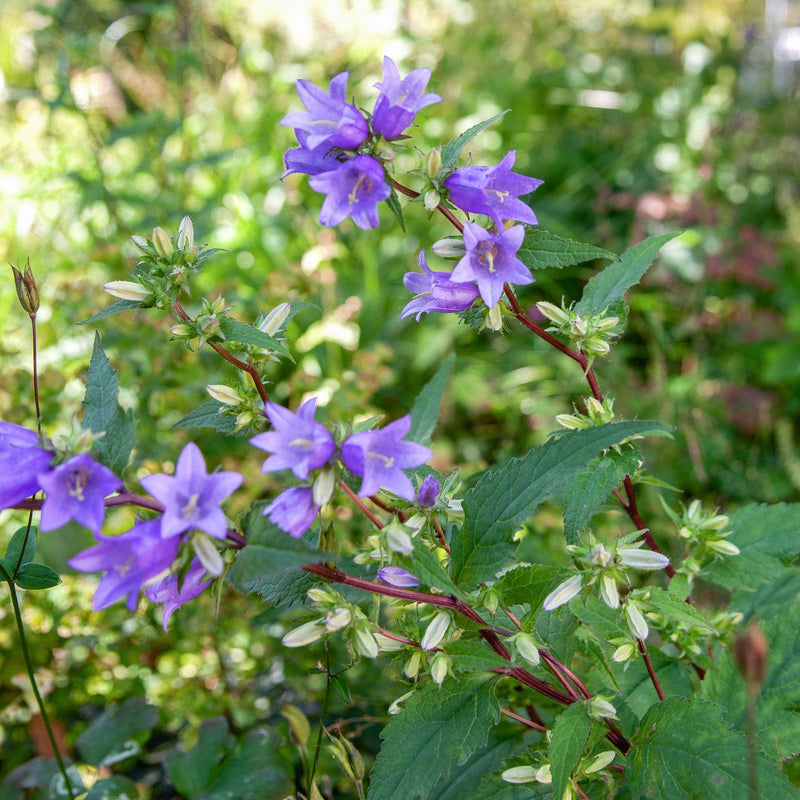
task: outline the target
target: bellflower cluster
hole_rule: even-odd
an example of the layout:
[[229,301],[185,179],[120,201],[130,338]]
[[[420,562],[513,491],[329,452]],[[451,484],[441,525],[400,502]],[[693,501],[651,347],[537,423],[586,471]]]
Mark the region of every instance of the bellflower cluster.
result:
[[[224,539],[227,532],[226,518],[219,505],[242,483],[242,476],[235,472],[207,473],[204,459],[197,445],[190,443],[184,447],[177,461],[174,475],[156,474],[142,478],[142,484],[164,507],[162,515],[156,519],[136,522],[131,530],[119,536],[104,536],[95,530],[98,543],[69,560],[70,566],[81,571],[105,571],[93,600],[93,610],[100,610],[127,596],[128,609],[135,610],[139,593],[145,586],[157,581],[147,592],[150,599],[164,604],[164,623],[165,629],[173,612],[183,603],[197,596],[211,581],[203,579],[204,569],[200,559],[196,557],[180,585],[177,575],[167,572],[175,562],[180,546],[188,538],[183,535],[190,531],[198,531],[215,539]],[[208,549],[197,546],[198,553]]]
[[[269,401],[264,407],[274,430],[253,436],[249,443],[271,454],[262,465],[262,473],[290,469],[297,478],[313,484],[285,489],[264,509],[264,513],[276,525],[295,538],[301,537],[312,525],[322,505],[328,501],[333,490],[333,462],[336,449],[333,438],[321,422],[315,422],[316,400],[312,398],[303,403],[295,413]],[[407,415],[381,429],[354,433],[343,442],[340,449],[341,460],[348,470],[363,479],[358,495],[369,496],[383,489],[410,501],[414,500],[414,486],[402,470],[420,466],[433,455],[429,448],[402,439],[410,431],[411,417]],[[312,479],[311,471],[318,471]]]
[[344,72],[334,77],[327,92],[306,80],[297,80],[297,91],[307,111],[290,113],[281,120],[282,125],[293,127],[300,147],[290,149],[285,156],[286,174],[301,173],[313,176],[309,182],[313,189],[327,196],[320,215],[320,224],[330,227],[337,225],[349,216],[362,230],[377,227],[379,223],[377,203],[390,197],[391,191],[383,164],[393,159],[393,151],[387,149],[387,142],[401,137],[420,109],[441,100],[437,94],[423,92],[431,75],[428,69],[416,69],[402,79],[395,63],[385,56],[383,67],[383,80],[374,84],[380,92],[370,118],[345,100],[349,72]]

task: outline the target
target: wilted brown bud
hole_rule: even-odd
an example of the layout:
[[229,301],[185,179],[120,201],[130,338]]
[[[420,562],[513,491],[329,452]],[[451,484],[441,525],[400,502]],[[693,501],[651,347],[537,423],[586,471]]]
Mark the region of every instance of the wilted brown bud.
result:
[[748,691],[754,694],[759,690],[766,674],[768,650],[768,644],[757,623],[751,623],[745,632],[737,638],[734,644],[734,654],[738,667],[746,682]]
[[33,274],[30,267],[29,259],[26,259],[24,275],[15,266],[10,265],[13,272],[16,288],[17,295],[23,309],[31,316],[35,315],[39,308],[39,294]]

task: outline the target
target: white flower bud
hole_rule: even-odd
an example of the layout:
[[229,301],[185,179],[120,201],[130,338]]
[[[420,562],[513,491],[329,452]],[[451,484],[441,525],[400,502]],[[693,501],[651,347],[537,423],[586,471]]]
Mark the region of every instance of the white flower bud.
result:
[[439,205],[441,201],[441,197],[439,191],[434,188],[430,188],[424,192],[423,199],[423,203],[426,210],[430,212],[434,211]]
[[502,330],[502,311],[500,303],[496,303],[489,311],[486,317],[486,324],[489,329],[496,332]]
[[588,331],[588,321],[578,315],[570,322],[569,331],[573,337],[578,338],[585,336]]
[[594,397],[588,397],[585,402],[588,413],[594,418],[601,418],[605,412],[603,404]]
[[308,598],[317,603],[333,603],[337,602],[337,597],[327,590],[317,587],[312,587],[306,593]]
[[634,601],[629,601],[624,605],[624,610],[629,629],[634,637],[643,640],[647,638],[649,631],[648,625],[644,616]]
[[312,643],[320,639],[325,635],[326,631],[324,626],[320,624],[323,620],[319,619],[304,624],[286,634],[282,640],[282,644],[287,647],[293,648],[302,647]]
[[162,228],[158,227],[153,229],[152,238],[153,244],[158,254],[167,260],[172,255],[173,247],[170,238]]
[[113,281],[102,286],[105,291],[113,296],[126,300],[137,301],[141,301],[149,297],[152,293],[140,284],[132,281]]
[[228,386],[219,384],[207,385],[207,393],[215,400],[225,405],[232,406],[237,406],[242,402],[242,398],[235,390]]
[[222,574],[224,570],[224,562],[212,538],[207,534],[200,532],[196,532],[192,537],[191,541],[195,553],[203,566],[209,574],[216,577]]
[[534,665],[538,665],[540,661],[540,655],[536,643],[529,633],[519,633],[512,638],[517,651],[522,658]]
[[569,430],[583,429],[589,426],[588,421],[577,415],[565,414],[560,414],[555,417],[556,422],[563,427]]
[[440,148],[436,147],[431,150],[426,157],[425,162],[425,170],[428,176],[434,179],[437,178],[442,167],[442,158]]
[[270,311],[258,325],[259,330],[268,335],[273,336],[281,329],[289,315],[291,308],[289,303],[283,302]]
[[413,542],[407,532],[403,528],[401,523],[388,525],[385,530],[387,547],[394,552],[408,555],[413,552]]
[[349,608],[343,607],[338,607],[327,612],[325,620],[325,627],[330,632],[336,631],[348,626],[352,619],[352,614]]
[[361,655],[370,658],[375,658],[379,655],[378,643],[370,630],[363,626],[357,626],[355,632],[355,650]]
[[432,660],[431,667],[431,676],[434,682],[439,686],[441,686],[450,669],[452,663],[452,659],[444,653],[437,653]]
[[334,488],[334,470],[326,466],[319,474],[314,482],[312,490],[312,499],[314,504],[319,507],[327,504],[330,500],[332,496]]
[[374,632],[373,635],[378,645],[380,653],[395,652],[403,649],[404,645],[403,643],[396,640],[379,632]]
[[552,592],[545,598],[543,605],[543,609],[547,611],[553,610],[567,603],[581,592],[583,581],[583,576],[579,573],[568,578],[564,581]]
[[616,580],[612,575],[606,573],[602,575],[599,584],[599,589],[602,600],[609,608],[614,609],[618,608],[620,603],[619,595]]
[[664,554],[638,548],[622,548],[617,551],[617,558],[619,562],[627,566],[639,569],[648,570],[655,570],[662,569],[669,565],[669,559]]
[[536,771],[536,779],[540,784],[548,785],[552,783],[552,779],[551,768],[550,764],[545,764]]
[[592,337],[584,342],[582,347],[583,351],[590,354],[590,355],[601,356],[607,355],[610,351],[610,347],[609,343],[602,339],[596,337]]
[[560,326],[567,324],[570,320],[569,314],[562,309],[555,305],[546,301],[542,301],[535,304],[537,308],[543,316]]
[[706,541],[706,545],[712,550],[722,555],[729,556],[734,556],[740,554],[740,549],[734,544],[724,539],[717,540],[710,540]]
[[597,695],[589,702],[590,714],[597,719],[606,718],[617,719],[615,708],[607,699],[600,695]]
[[144,237],[137,235],[132,235],[131,239],[136,246],[138,248],[144,252],[148,252],[149,246],[147,241]]
[[432,650],[438,646],[444,638],[451,623],[451,618],[449,613],[442,611],[438,612],[427,628],[420,643],[422,649],[428,651]]
[[729,517],[725,515],[716,515],[706,520],[703,524],[703,528],[714,530],[719,532],[725,529],[730,523]]
[[623,663],[631,659],[636,655],[637,651],[636,647],[630,643],[622,645],[616,649],[612,656],[613,660],[618,663]]
[[531,766],[519,766],[504,770],[501,774],[502,779],[506,782],[514,784],[521,784],[533,782],[537,780],[537,770]]
[[461,259],[466,253],[466,246],[462,238],[451,237],[447,237],[436,241],[431,247],[434,253],[443,258],[450,259]]
[[608,317],[602,318],[594,323],[595,331],[602,332],[613,328],[619,323],[619,318],[615,316]]
[[406,700],[413,694],[414,690],[412,690],[404,694],[399,697],[391,703],[388,709],[388,715],[396,715],[402,711],[402,703]]
[[600,771],[613,762],[616,756],[615,751],[604,751],[593,758],[583,769],[583,773],[588,775]]
[[177,246],[181,251],[185,252],[193,247],[194,243],[194,233],[193,224],[189,216],[184,216],[178,228],[177,240]]
[[699,523],[702,515],[701,504],[699,500],[696,499],[692,501],[687,509],[686,514],[687,518],[692,522]]
[[404,674],[410,679],[413,680],[417,677],[421,665],[422,655],[419,650],[415,650],[404,665],[403,670]]

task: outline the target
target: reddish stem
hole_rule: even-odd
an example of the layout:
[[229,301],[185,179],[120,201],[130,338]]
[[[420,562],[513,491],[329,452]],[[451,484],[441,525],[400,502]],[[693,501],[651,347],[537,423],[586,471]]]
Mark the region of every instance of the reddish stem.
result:
[[384,526],[381,520],[376,516],[373,513],[353,491],[346,483],[344,480],[340,480],[340,486],[348,496],[367,517],[380,531]]
[[645,642],[642,639],[636,638],[638,649],[643,658],[652,683],[658,696],[661,701],[665,700],[665,696],[661,687],[650,658]]
[[543,732],[547,731],[546,727],[536,722],[522,716],[508,709],[501,707],[500,710],[501,714],[522,724],[530,728]]

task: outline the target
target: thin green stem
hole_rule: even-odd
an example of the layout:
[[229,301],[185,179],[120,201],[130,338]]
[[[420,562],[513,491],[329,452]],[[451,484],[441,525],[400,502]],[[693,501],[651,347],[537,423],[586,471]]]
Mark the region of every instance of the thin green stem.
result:
[[74,800],[74,796],[68,773],[57,744],[45,706],[43,699],[39,690],[31,657],[28,648],[16,587],[11,577],[0,564],[0,575],[8,584],[21,645],[21,649],[27,672],[42,720],[60,772],[65,782],[65,786],[70,800]]
[[326,662],[325,666],[326,678],[326,686],[320,718],[320,722],[317,739],[315,746],[314,757],[311,772],[308,778],[306,797],[311,797],[311,788],[314,783],[325,727],[324,721],[327,715],[331,690],[330,655],[329,645],[326,641]]
[[42,436],[41,417],[41,412],[39,395],[38,374],[37,341],[36,313],[30,313],[29,316],[31,321],[32,331],[32,352],[33,390],[35,407],[37,424],[37,431],[40,437]]

